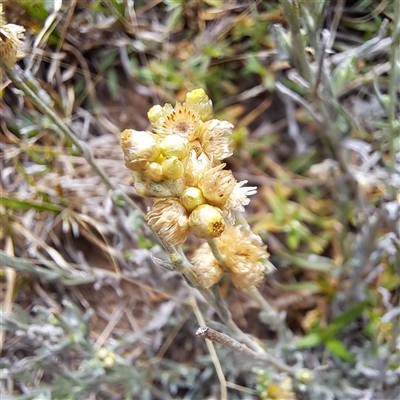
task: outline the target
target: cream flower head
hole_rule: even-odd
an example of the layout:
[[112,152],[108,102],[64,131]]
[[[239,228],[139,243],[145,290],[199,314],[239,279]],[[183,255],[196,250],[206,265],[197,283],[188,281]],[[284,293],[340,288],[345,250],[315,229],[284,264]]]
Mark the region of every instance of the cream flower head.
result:
[[197,156],[196,151],[192,150],[188,158],[185,168],[185,181],[187,186],[198,186],[199,180],[203,176],[204,172],[210,168],[211,162],[204,152]]
[[156,199],[152,208],[145,217],[146,220],[152,229],[166,242],[174,246],[178,246],[185,242],[188,234],[189,234],[189,224],[186,210],[178,200],[174,199]]
[[196,140],[199,134],[202,121],[199,115],[190,106],[185,103],[182,104],[177,102],[174,108],[169,104],[167,104],[163,107],[155,106],[149,110],[148,115],[150,122],[155,133],[161,136],[173,135],[178,135],[191,141]]
[[218,166],[204,171],[199,181],[198,186],[209,203],[218,207],[222,207],[225,203],[231,194],[237,182],[230,170],[226,170],[222,169],[227,165],[225,164],[221,164]]
[[213,255],[210,248],[207,243],[203,243],[194,253],[193,257],[191,261],[194,267],[199,282],[203,287],[208,288],[219,282],[223,275],[223,270]]
[[[266,246],[262,244],[260,237],[252,232],[250,229],[244,226],[231,226],[229,224],[221,237],[217,239],[217,245],[223,255],[226,266],[236,274],[243,274],[248,272],[252,269],[254,264],[261,263],[261,264],[269,258],[269,254],[266,250]],[[265,264],[262,270],[266,269]]]
[[4,5],[0,4],[0,57],[3,61],[8,67],[12,67],[16,63],[18,59],[24,56],[22,49],[24,43],[23,41],[25,38],[24,31],[25,33],[25,28],[19,25],[11,24],[6,24],[3,12],[3,6]]
[[232,140],[231,139],[233,125],[227,121],[222,121],[214,119],[204,123],[201,128],[201,132],[199,136],[199,140],[203,150],[209,158],[213,159],[215,165],[219,163],[222,160],[231,156],[233,152]]

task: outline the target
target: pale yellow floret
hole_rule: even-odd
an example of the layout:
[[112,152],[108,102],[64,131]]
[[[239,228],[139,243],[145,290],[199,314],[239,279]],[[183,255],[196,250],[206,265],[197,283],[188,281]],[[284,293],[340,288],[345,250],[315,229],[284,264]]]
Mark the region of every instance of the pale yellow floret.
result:
[[236,184],[236,180],[232,174],[231,170],[226,170],[222,169],[227,165],[225,164],[220,164],[219,166],[206,170],[202,175],[198,183],[198,186],[201,190],[204,196],[208,201],[211,204],[218,207],[222,207],[225,203],[231,194]]
[[225,224],[222,216],[220,212],[217,208],[207,204],[201,205],[194,209],[190,215],[189,218],[190,231],[198,238],[208,239],[215,238],[221,235],[225,228]]
[[201,205],[206,203],[206,200],[203,195],[200,189],[196,187],[187,187],[183,192],[180,198],[181,203],[183,204],[187,211],[191,212],[192,211],[197,207]]
[[194,253],[193,257],[191,261],[192,263],[199,282],[203,287],[208,288],[219,282],[223,275],[223,270],[213,255],[210,248],[207,243],[203,243]]
[[166,242],[171,245],[178,246],[185,242],[186,239],[189,232],[189,224],[186,210],[179,201],[180,200],[170,198],[170,199],[156,199],[152,208],[145,218],[152,229]]

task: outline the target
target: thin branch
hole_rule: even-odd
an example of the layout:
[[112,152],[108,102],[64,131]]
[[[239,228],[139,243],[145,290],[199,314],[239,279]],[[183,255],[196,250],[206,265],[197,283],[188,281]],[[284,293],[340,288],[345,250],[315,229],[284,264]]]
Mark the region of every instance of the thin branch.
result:
[[246,356],[255,360],[265,362],[272,365],[276,369],[281,372],[285,372],[296,378],[296,371],[297,370],[281,362],[271,355],[264,352],[263,354],[258,353],[252,350],[248,347],[225,334],[214,330],[208,327],[204,326],[205,327],[199,327],[197,331],[196,330],[196,335],[212,341],[223,345],[236,351]]
[[323,119],[322,117],[306,100],[296,93],[290,89],[288,88],[280,82],[277,81],[275,84],[275,87],[278,92],[288,97],[305,108],[313,116],[315,120],[321,124],[325,121]]
[[[227,384],[218,356],[211,340],[205,340],[210,353],[220,382],[221,394],[221,400],[227,399]],[[197,304],[193,291],[191,291],[191,299],[192,307],[195,313],[197,319],[199,323],[204,325],[205,323],[204,319]]]

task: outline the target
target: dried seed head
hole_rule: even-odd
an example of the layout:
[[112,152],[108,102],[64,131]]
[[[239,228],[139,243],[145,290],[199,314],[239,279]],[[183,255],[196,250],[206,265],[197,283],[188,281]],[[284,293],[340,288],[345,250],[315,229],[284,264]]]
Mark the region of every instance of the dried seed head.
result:
[[202,121],[206,121],[212,118],[213,113],[213,109],[212,102],[207,95],[203,89],[199,88],[191,91],[186,94],[186,103],[196,110],[199,114]]
[[225,203],[231,194],[236,184],[236,180],[232,174],[232,172],[228,170],[222,170],[227,164],[220,164],[219,166],[206,170],[203,174],[198,183],[198,186],[201,190],[204,196],[210,204],[220,207],[222,207]]
[[186,210],[190,212],[194,210],[197,207],[201,205],[206,203],[206,200],[203,195],[200,189],[196,187],[187,187],[183,192],[180,198],[181,203],[185,206]]
[[185,169],[185,181],[187,186],[197,186],[200,178],[206,170],[210,168],[210,161],[207,156],[202,152],[198,157],[195,152],[196,151],[192,150],[186,164]]
[[233,151],[233,142],[231,139],[233,125],[227,121],[222,121],[214,119],[204,123],[201,128],[201,132],[199,136],[199,140],[204,151],[211,160],[213,158],[214,164],[232,155]]
[[190,149],[189,141],[185,138],[181,136],[177,135],[170,135],[163,137],[160,143],[161,153],[167,158],[174,156],[181,160],[188,156]]
[[232,272],[230,274],[233,285],[239,289],[244,290],[248,289],[253,286],[258,286],[264,279],[265,269],[261,263],[257,264],[254,264],[252,269],[248,273],[242,274],[236,274]]
[[225,224],[223,220],[222,216],[220,212],[217,208],[207,204],[199,206],[193,210],[189,217],[190,230],[196,237],[200,238],[209,239],[219,237],[225,229]]
[[156,138],[151,132],[142,132],[131,129],[127,129],[122,132],[120,139],[120,143],[125,156],[126,166],[135,171],[142,170],[150,162],[156,161],[160,154],[161,150]]
[[22,49],[24,44],[23,40],[25,39],[24,31],[25,33],[25,28],[21,26],[13,24],[7,24],[3,14],[3,7],[0,3],[0,57],[5,64],[9,67],[11,67],[16,63],[18,59],[24,56]]
[[166,242],[174,246],[178,246],[185,242],[186,239],[189,232],[189,227],[187,214],[186,210],[180,202],[176,199],[168,199],[156,199],[152,208],[145,218],[152,229]]
[[203,287],[208,288],[219,282],[223,275],[223,271],[221,267],[213,255],[210,248],[207,243],[203,243],[194,253],[194,255],[191,261],[193,265],[199,282]]
[[234,285],[241,289],[246,289],[252,286],[258,285],[264,278],[264,274],[272,272],[271,264],[267,262],[269,255],[259,236],[255,235],[250,229],[243,226],[239,226],[235,227],[228,225],[222,235],[216,240],[219,250],[224,257],[225,265],[230,269],[232,278]]

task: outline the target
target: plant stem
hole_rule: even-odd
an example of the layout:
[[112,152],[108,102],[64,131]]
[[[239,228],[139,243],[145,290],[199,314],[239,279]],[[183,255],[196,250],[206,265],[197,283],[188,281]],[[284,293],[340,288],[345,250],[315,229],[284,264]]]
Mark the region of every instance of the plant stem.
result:
[[400,85],[400,75],[399,71],[400,67],[400,53],[399,49],[400,43],[400,1],[393,1],[394,13],[394,17],[392,23],[392,39],[390,55],[390,62],[391,68],[389,74],[389,103],[388,118],[390,133],[389,140],[390,162],[390,167],[394,172],[395,168],[396,157],[395,140],[400,135],[400,125],[398,121],[396,121],[396,108],[398,101],[398,97],[397,92]]
[[292,46],[291,50],[295,65],[305,80],[306,79],[311,85],[312,81],[312,73],[306,52],[305,45],[302,35],[300,31],[301,23],[299,13],[299,6],[296,0],[281,0],[283,11],[286,19],[290,27],[292,35]]
[[248,347],[238,342],[234,339],[223,333],[214,330],[208,327],[204,326],[197,329],[196,335],[212,341],[221,344],[234,350],[242,354],[255,360],[266,362],[270,364],[274,367],[281,372],[285,372],[293,376],[296,376],[296,370],[288,365],[281,362],[274,357],[269,354],[265,353],[261,354],[252,350]]
[[218,262],[223,269],[225,270],[227,269],[223,256],[220,251],[214,239],[209,239],[207,242],[212,252],[214,257]]

